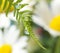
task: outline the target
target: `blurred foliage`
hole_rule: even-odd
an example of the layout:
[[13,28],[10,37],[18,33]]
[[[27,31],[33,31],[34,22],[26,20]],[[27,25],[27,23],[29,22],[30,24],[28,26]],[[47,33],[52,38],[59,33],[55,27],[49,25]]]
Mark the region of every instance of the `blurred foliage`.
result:
[[50,4],[51,0],[45,0],[49,3],[47,4]]
[[42,36],[40,33],[40,40],[42,44],[46,49],[47,47],[47,50],[44,50],[39,47],[33,40],[34,39],[30,39],[28,43],[28,48],[27,46],[28,53],[60,53],[60,37],[55,37],[57,38],[51,37],[51,36],[48,32],[43,29],[43,31]]
[[[40,27],[42,30],[42,34],[41,31],[37,33],[39,33],[39,35],[37,34],[38,37],[44,47],[48,49],[46,50],[44,50],[37,45],[35,41],[34,43],[34,40],[30,38],[28,42],[28,46],[27,47],[28,53],[60,53],[60,37],[51,37],[53,36],[48,33],[50,32],[48,32],[41,27],[32,22],[32,26],[33,28],[37,28],[39,30]],[[37,32],[37,31],[36,30],[36,32]]]

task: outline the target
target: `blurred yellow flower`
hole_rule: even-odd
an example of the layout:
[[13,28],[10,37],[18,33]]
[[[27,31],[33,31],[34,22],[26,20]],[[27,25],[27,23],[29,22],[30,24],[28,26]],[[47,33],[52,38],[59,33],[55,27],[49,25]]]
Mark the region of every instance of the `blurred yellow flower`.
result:
[[32,16],[34,17],[32,18],[34,22],[42,27],[50,33],[51,35],[57,37],[55,36],[60,36],[60,0],[55,0],[51,1],[50,5],[48,5],[48,4],[45,0],[41,0],[36,6],[36,8],[34,12],[36,15]]
[[2,45],[4,46],[0,47],[0,53],[11,53],[12,51],[12,49],[10,45]]
[[60,15],[59,15],[55,17],[51,20],[49,27],[50,25],[50,28],[54,29],[52,30],[60,31]]

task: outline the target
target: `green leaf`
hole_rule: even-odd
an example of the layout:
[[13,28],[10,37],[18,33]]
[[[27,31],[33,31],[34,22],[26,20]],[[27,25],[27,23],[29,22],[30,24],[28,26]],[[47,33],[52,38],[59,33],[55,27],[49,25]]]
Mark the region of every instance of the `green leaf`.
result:
[[48,2],[49,5],[52,0],[45,0]]
[[7,11],[6,12],[6,16],[7,16],[10,9],[14,0],[7,0],[9,1],[9,5]]
[[58,37],[57,40],[54,53],[60,53],[60,37]]
[[5,9],[8,2],[8,0],[5,0],[5,5],[4,3],[3,11]]
[[23,0],[17,0],[17,3],[21,2]]
[[17,9],[16,14],[16,19],[17,19],[19,15],[19,11]]
[[16,14],[16,8],[14,6],[14,17]]
[[29,4],[20,4],[17,8],[17,9],[21,9],[27,5]]
[[14,5],[18,5],[22,0],[17,0],[14,4]]
[[2,3],[2,0],[0,0],[0,7]]

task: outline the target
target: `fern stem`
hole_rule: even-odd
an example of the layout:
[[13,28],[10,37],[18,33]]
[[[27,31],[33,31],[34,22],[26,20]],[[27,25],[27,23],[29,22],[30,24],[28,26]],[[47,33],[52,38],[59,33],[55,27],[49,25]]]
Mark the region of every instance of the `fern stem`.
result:
[[44,48],[43,46],[38,39],[38,37],[37,39],[34,33],[33,34],[32,28],[29,22],[25,21],[24,23],[26,24],[24,24],[26,28],[27,26],[27,30],[32,38],[36,43],[37,44],[43,49],[46,50],[45,46]]

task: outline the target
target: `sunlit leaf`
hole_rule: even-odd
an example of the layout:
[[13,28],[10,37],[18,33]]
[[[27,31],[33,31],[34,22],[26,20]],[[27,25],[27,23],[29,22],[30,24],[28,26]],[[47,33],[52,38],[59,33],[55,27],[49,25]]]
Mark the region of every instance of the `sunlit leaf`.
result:
[[11,7],[14,0],[9,0],[9,5],[7,11],[6,10],[6,15],[8,15],[8,13]]
[[2,0],[0,0],[0,7],[2,3]]

